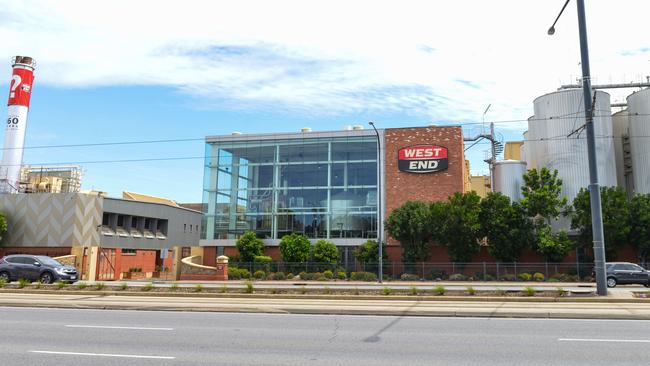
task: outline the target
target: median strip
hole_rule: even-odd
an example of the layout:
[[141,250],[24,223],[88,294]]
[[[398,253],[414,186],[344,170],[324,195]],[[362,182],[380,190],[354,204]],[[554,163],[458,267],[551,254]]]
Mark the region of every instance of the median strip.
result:
[[650,343],[650,340],[636,340],[614,339],[590,339],[570,338],[559,338],[558,341],[580,342],[607,342],[628,343]]
[[142,330],[165,331],[171,331],[175,329],[171,328],[165,328],[143,327],[138,327],[116,326],[110,326],[88,325],[65,325],[65,327],[72,328],[87,328],[110,329],[114,329],[137,330]]

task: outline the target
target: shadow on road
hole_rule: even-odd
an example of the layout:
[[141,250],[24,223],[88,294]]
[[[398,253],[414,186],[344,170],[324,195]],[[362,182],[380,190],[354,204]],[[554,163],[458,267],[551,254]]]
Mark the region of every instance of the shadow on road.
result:
[[366,343],[378,343],[381,339],[380,335],[386,331],[391,328],[407,315],[414,307],[418,305],[420,301],[418,300],[406,309],[398,316],[374,334],[362,340]]

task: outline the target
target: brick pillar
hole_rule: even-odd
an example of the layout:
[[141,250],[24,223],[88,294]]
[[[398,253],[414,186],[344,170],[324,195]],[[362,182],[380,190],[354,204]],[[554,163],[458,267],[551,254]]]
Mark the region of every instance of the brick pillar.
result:
[[229,258],[226,256],[219,256],[216,260],[217,264],[216,265],[217,271],[216,276],[216,280],[228,281],[228,262]]
[[100,247],[96,246],[91,246],[89,249],[89,256],[88,260],[89,262],[88,281],[97,281],[99,274],[99,255]]

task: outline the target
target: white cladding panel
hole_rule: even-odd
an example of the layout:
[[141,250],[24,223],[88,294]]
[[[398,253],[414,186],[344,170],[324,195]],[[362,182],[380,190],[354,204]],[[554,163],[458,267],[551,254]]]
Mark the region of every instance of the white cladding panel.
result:
[[8,108],[8,114],[2,156],[2,162],[0,168],[0,180],[6,180],[6,184],[3,184],[0,190],[5,193],[12,193],[17,191],[18,184],[20,177],[20,171],[23,159],[23,152],[25,137],[28,111],[28,107],[20,105],[10,105]]
[[528,166],[530,158],[526,155],[530,147],[530,142],[526,140],[530,139],[529,138],[529,133],[530,132],[526,131],[523,134],[523,138],[524,142],[521,146],[520,150],[521,160],[527,163]]
[[634,182],[634,193],[650,193],[650,89],[645,89],[628,96],[627,100],[629,115],[629,125],[630,147],[632,166],[632,174]]
[[523,176],[526,171],[526,163],[522,161],[513,160],[495,161],[494,168],[494,191],[499,192],[509,197],[513,201],[517,201],[522,198],[521,189],[524,183]]
[[[540,140],[535,142],[535,158],[538,168],[546,167],[552,171],[558,169],[558,175],[563,181],[562,193],[571,203],[581,188],[588,188],[589,182],[588,156],[587,151],[586,130],[568,137],[572,132],[584,125],[585,119],[582,89],[569,89],[555,92],[539,97],[534,101],[534,119],[529,121],[529,132],[535,132],[531,139]],[[594,125],[596,140],[596,148],[599,182],[601,186],[616,186],[616,171],[614,155],[614,146],[612,138],[612,124],[610,100],[609,94],[597,90],[594,112]]]

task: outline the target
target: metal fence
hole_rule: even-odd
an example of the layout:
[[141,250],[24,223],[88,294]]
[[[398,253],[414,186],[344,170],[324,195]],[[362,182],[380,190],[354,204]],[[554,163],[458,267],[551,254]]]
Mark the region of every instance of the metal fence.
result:
[[[560,280],[576,281],[592,275],[593,263],[589,262],[561,263],[542,262],[536,263],[519,263],[479,262],[465,263],[443,262],[419,262],[415,263],[395,262],[383,263],[383,272],[386,279],[457,280],[478,280],[483,281],[526,280],[529,274],[531,278],[537,274],[537,280],[554,278]],[[272,272],[280,272],[296,274],[303,272],[308,273],[323,272],[330,269],[333,273],[342,272],[370,272],[377,273],[378,263],[355,263],[347,266],[339,264],[308,262],[298,263],[276,262],[231,262],[229,266],[246,269],[253,273],[257,271]]]

